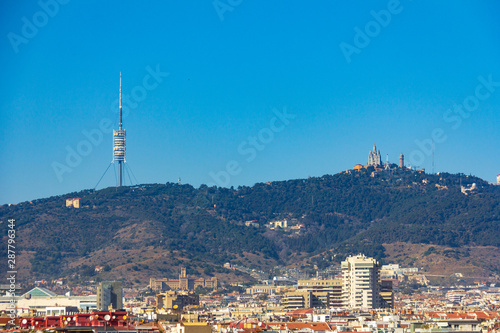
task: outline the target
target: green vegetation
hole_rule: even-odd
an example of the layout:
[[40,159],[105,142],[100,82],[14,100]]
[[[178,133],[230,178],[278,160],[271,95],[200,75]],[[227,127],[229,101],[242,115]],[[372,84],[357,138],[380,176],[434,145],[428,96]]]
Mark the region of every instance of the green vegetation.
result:
[[[167,184],[154,184],[80,192],[8,206],[0,206],[0,220],[16,218],[17,250],[30,252],[31,273],[29,280],[76,274],[90,277],[95,275],[94,265],[105,265],[104,273],[112,273],[117,265],[127,265],[128,272],[146,272],[157,271],[174,276],[179,272],[170,266],[188,266],[188,273],[212,276],[228,271],[219,267],[226,262],[240,265],[253,257],[253,264],[277,263],[289,264],[297,253],[311,256],[330,251],[318,265],[325,268],[330,262],[343,260],[349,254],[363,253],[381,259],[385,257],[383,243],[404,242],[443,245],[455,248],[465,245],[487,245],[500,246],[500,231],[498,227],[500,212],[500,189],[472,176],[444,174],[431,175],[403,170],[379,173],[372,177],[370,170],[294,180],[276,182],[232,189],[202,186],[198,190],[189,185]],[[90,262],[78,268],[70,268],[72,262],[84,258],[94,258],[118,252],[127,254],[110,263]],[[268,222],[286,218],[291,223],[305,226],[299,231],[270,230],[264,227]],[[157,255],[164,254],[157,262],[161,269],[149,260],[146,266],[136,249],[152,248]],[[65,198],[81,197],[82,209],[65,208]],[[467,195],[462,194],[459,187],[476,183],[478,190]],[[469,255],[458,250],[445,253],[449,258]],[[261,227],[246,227],[244,221],[255,220]],[[424,255],[432,254],[430,247]],[[95,256],[96,251],[102,251],[100,256]],[[4,248],[1,255],[7,257]]]

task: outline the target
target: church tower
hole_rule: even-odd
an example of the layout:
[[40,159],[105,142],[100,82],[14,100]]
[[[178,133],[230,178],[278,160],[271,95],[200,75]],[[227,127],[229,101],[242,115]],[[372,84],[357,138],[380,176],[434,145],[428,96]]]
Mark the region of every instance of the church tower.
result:
[[181,271],[179,277],[179,289],[184,290],[189,290],[189,280],[186,273],[186,269],[185,267],[181,267]]
[[376,145],[374,142],[373,150],[369,152],[368,161],[368,166],[378,166],[382,165],[380,151],[377,151],[376,146]]

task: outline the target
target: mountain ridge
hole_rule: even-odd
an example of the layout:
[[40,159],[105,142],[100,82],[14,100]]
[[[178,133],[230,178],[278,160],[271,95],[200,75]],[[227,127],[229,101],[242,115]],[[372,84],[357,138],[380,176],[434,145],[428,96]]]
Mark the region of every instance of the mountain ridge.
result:
[[[88,190],[12,205],[0,205],[0,220],[16,219],[21,280],[27,281],[63,277],[75,282],[82,282],[98,278],[113,277],[132,284],[143,283],[143,277],[175,277],[180,266],[187,266],[189,272],[206,276],[219,275],[228,281],[250,278],[221,268],[225,262],[268,270],[277,265],[291,265],[300,261],[305,270],[315,265],[320,268],[337,263],[347,255],[361,252],[381,260],[391,256],[386,253],[389,245],[395,243],[434,245],[446,248],[500,246],[499,218],[500,214],[500,189],[476,177],[443,173],[435,175],[403,169],[377,170],[371,168],[303,179],[258,183],[251,187],[225,188],[173,184],[148,184],[95,191]],[[82,209],[65,208],[65,198],[81,197]],[[499,260],[488,258],[489,266],[484,268],[484,275],[500,270]],[[269,228],[269,222],[286,220],[288,227]],[[95,274],[95,266],[108,267],[104,274]],[[461,185],[470,188],[474,182],[476,189],[463,194]],[[328,253],[315,262],[311,259],[321,253]]]

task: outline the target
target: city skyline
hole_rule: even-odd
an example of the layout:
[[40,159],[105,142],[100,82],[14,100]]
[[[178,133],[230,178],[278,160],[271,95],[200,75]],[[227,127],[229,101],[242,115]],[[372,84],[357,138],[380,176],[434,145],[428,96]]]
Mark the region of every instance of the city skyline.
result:
[[[196,187],[205,184],[226,187],[339,173],[365,161],[374,141],[381,152],[383,163],[388,153],[390,162],[398,165],[401,152],[405,157],[405,165],[437,172],[466,173],[495,183],[500,166],[496,145],[500,138],[497,128],[500,99],[500,46],[497,42],[500,28],[495,16],[500,4],[484,1],[448,5],[429,1],[393,1],[290,4],[285,7],[260,1],[210,2],[195,5],[153,2],[145,4],[112,1],[105,3],[49,0],[31,3],[4,3],[0,31],[3,36],[0,51],[3,55],[0,103],[0,133],[1,182],[0,204],[15,203],[93,188],[113,158],[113,131],[118,129],[119,72],[122,72],[123,116],[127,131],[127,162],[139,183],[175,182],[179,179]],[[98,188],[116,186],[113,174],[108,173]]]

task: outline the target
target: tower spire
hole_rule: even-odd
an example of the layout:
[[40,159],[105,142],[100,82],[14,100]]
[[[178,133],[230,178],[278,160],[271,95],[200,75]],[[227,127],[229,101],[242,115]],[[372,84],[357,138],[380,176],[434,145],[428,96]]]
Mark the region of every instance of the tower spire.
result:
[[122,186],[123,172],[123,162],[125,162],[125,153],[126,147],[125,149],[126,132],[122,128],[122,100],[121,77],[121,71],[120,73],[120,77],[119,100],[119,129],[113,132],[113,161],[118,161],[118,186]]
[[120,73],[120,80],[119,97],[119,130],[122,130],[122,97],[121,80],[121,71]]

